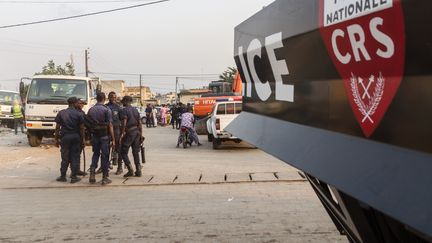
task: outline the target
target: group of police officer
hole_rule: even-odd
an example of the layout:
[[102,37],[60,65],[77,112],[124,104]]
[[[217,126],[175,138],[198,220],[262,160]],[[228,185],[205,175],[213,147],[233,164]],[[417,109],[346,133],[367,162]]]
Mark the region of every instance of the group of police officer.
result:
[[[129,171],[123,177],[130,177],[135,176],[140,177],[142,176],[139,152],[141,144],[145,138],[142,135],[142,129],[139,112],[135,108],[131,106],[132,100],[130,96],[123,97],[121,104],[117,103],[117,96],[115,92],[111,92],[108,96],[109,102],[105,105],[106,97],[105,93],[101,92],[96,95],[97,104],[90,108],[87,115],[82,111],[82,101],[75,97],[68,98],[68,108],[60,111],[56,117],[56,124],[55,138],[56,146],[61,148],[61,161],[60,176],[56,181],[63,182],[67,181],[66,175],[69,165],[71,170],[71,183],[75,183],[81,180],[80,175],[85,175],[84,171],[80,171],[80,155],[85,146],[85,132],[90,133],[91,137],[93,153],[89,181],[92,184],[96,183],[96,170],[100,158],[101,163],[100,170],[102,173],[102,185],[109,184],[112,182],[109,178],[110,162],[110,143],[112,150],[113,165],[118,165],[115,175],[119,175],[123,173],[122,160]],[[135,166],[135,173],[129,159],[128,154],[131,147]]]

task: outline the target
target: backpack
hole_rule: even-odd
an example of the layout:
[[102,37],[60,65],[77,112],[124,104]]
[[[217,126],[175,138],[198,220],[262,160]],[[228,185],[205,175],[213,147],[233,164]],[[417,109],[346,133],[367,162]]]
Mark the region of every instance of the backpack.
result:
[[85,116],[84,114],[84,125],[86,128],[91,134],[96,136],[99,137],[107,136],[108,134],[108,123],[100,123],[98,122],[90,116],[86,114]]

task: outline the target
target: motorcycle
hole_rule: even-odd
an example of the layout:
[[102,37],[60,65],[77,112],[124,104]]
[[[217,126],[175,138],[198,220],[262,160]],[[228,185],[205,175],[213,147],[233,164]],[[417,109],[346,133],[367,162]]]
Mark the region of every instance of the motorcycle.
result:
[[181,127],[180,132],[180,141],[179,141],[183,146],[184,149],[186,149],[188,145],[191,146],[192,146],[192,141],[188,128],[184,127]]

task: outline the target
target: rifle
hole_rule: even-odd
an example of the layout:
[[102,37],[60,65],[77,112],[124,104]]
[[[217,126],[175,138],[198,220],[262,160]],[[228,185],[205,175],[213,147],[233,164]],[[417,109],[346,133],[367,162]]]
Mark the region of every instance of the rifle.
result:
[[82,149],[83,157],[84,162],[83,160],[84,170],[83,170],[85,173],[86,169],[86,158],[85,151],[85,147],[83,147]]
[[140,146],[141,154],[141,160],[142,164],[145,164],[146,163],[145,154],[145,149],[144,142],[145,138],[143,137],[141,137],[141,142]]

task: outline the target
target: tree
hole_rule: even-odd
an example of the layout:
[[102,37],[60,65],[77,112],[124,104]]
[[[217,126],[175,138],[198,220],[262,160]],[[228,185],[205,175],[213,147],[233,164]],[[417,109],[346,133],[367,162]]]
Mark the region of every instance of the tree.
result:
[[226,82],[228,82],[232,83],[234,80],[235,76],[237,72],[237,69],[234,67],[227,67],[229,68],[220,75],[219,76],[220,79]]
[[48,65],[43,66],[42,68],[42,72],[36,73],[34,74],[37,75],[65,75],[74,76],[75,71],[74,66],[71,62],[66,62],[65,67],[63,67],[60,65],[56,66],[55,62],[53,60],[49,60],[47,64]]

